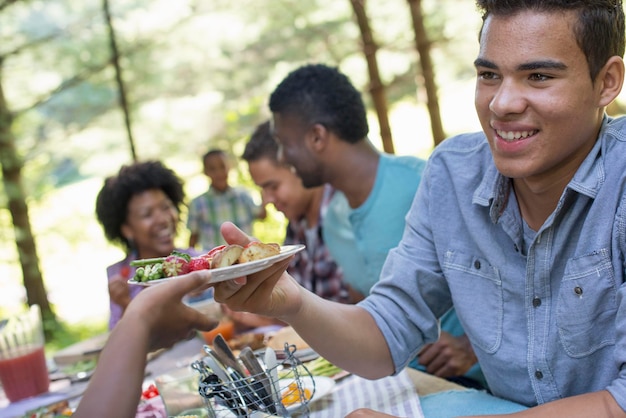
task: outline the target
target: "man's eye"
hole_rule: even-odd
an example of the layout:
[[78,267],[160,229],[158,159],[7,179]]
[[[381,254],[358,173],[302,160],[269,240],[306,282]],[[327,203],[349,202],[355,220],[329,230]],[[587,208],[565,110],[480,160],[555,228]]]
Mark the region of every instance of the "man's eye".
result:
[[497,76],[494,72],[488,71],[479,71],[478,73],[478,77],[482,79],[489,80],[496,79],[497,77]]
[[529,80],[534,81],[546,81],[551,79],[552,77],[542,74],[538,73],[534,73],[529,76]]

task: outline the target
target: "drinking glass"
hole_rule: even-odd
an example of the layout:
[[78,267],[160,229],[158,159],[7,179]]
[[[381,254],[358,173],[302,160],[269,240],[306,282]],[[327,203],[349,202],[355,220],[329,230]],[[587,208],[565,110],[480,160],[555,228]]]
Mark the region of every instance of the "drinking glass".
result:
[[22,314],[13,316],[0,322],[0,380],[6,395],[11,403],[49,391],[49,377],[44,350],[45,343],[41,313],[38,305],[32,305],[28,311]]

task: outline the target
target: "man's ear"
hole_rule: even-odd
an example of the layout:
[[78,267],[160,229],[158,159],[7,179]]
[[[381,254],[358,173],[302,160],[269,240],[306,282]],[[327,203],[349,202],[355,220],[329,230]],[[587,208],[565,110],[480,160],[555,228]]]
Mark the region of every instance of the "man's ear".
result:
[[331,133],[324,125],[317,123],[312,125],[308,136],[309,142],[313,149],[317,151],[321,151],[328,146]]
[[621,57],[613,56],[607,62],[598,75],[597,79],[600,87],[599,106],[606,106],[612,102],[620,93],[624,82],[624,63]]

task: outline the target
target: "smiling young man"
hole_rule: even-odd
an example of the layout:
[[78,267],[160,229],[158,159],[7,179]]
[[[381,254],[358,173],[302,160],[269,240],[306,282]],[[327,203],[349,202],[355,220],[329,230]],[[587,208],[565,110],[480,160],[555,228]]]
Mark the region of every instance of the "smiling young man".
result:
[[[531,407],[519,416],[626,417],[626,118],[608,118],[604,108],[620,94],[624,79],[624,11],[620,0],[478,0],[483,16],[479,53],[475,63],[477,74],[475,105],[484,132],[461,135],[445,140],[432,154],[407,220],[407,227],[399,246],[389,253],[381,278],[367,298],[356,306],[332,304],[306,292],[285,275],[275,283],[244,279],[216,286],[216,297],[234,308],[276,316],[289,323],[321,355],[340,367],[373,379],[401,371],[421,347],[439,337],[438,318],[453,304],[472,345],[493,394]],[[222,231],[232,242],[246,239],[229,224]],[[373,411],[359,411],[355,416],[377,416]],[[473,412],[469,404],[464,414]]]
[[273,204],[278,211],[282,212],[288,221],[284,245],[304,244],[307,248],[294,256],[288,269],[289,273],[304,287],[324,298],[344,303],[352,303],[356,301],[344,281],[342,271],[332,257],[323,239],[322,228],[327,207],[335,191],[330,185],[308,188],[304,187],[301,180],[290,165],[278,161],[278,145],[271,134],[270,121],[258,125],[246,145],[242,157],[248,164],[250,174],[254,182],[261,190],[263,204]]
[[[405,217],[411,206],[426,163],[417,157],[392,155],[378,151],[368,138],[369,129],[366,109],[360,93],[345,74],[336,68],[321,64],[307,64],[289,73],[271,93],[269,104],[272,114],[273,134],[280,147],[281,160],[292,166],[306,188],[311,188],[329,184],[336,190],[325,211],[322,235],[330,253],[342,269],[345,282],[363,298],[379,280],[381,272],[389,251],[398,245],[405,227]],[[441,335],[436,343],[425,346],[411,366],[468,386],[484,388],[485,383],[474,353],[454,310],[450,309],[440,320]]]

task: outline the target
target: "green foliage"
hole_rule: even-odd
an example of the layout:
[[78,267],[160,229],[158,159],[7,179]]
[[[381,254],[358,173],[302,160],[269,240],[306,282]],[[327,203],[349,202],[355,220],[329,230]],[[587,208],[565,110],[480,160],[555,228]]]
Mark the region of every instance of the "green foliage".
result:
[[268,205],[267,210],[268,214],[265,220],[255,221],[253,225],[253,235],[263,242],[274,243],[283,243],[285,236],[287,221],[284,216],[273,207],[273,205]]
[[103,333],[107,331],[107,324],[103,322],[83,322],[75,324],[69,324],[64,322],[60,322],[53,325],[51,330],[51,334],[46,340],[45,349],[46,353],[51,354],[57,351],[80,341],[82,341]]
[[[111,4],[125,84],[131,107],[131,122],[139,159],[159,158],[174,166],[187,182],[190,191],[197,189],[202,179],[200,157],[209,147],[220,146],[238,158],[255,126],[268,117],[267,96],[287,72],[306,62],[323,62],[341,67],[362,91],[367,92],[367,69],[360,47],[360,36],[348,1],[251,0],[173,1],[127,0]],[[10,109],[17,115],[12,128],[20,156],[27,162],[22,174],[46,284],[60,300],[59,281],[71,283],[79,297],[109,300],[103,284],[98,292],[90,288],[105,281],[104,268],[121,256],[105,242],[93,213],[94,197],[104,178],[131,160],[122,114],[117,107],[117,94],[108,41],[100,3],[74,0],[16,2],[0,12],[2,83]],[[390,109],[401,100],[415,101],[417,62],[406,1],[369,0],[367,6],[377,42],[381,76],[390,86],[388,94]],[[471,59],[465,59],[462,48],[446,50],[446,39],[458,38],[468,18],[458,8],[466,2],[427,0],[428,13],[435,15],[428,29],[441,33],[433,37],[438,43],[440,69],[447,74],[472,74]],[[0,230],[2,259],[0,285],[10,281],[20,286],[13,232],[5,206],[4,191],[0,189]],[[286,220],[270,206],[267,220],[254,224],[254,234],[263,241],[282,242]],[[235,182],[255,190],[244,162],[237,161]],[[59,340],[74,338],[72,329],[59,331]],[[180,243],[186,242],[185,228],[180,226]],[[84,291],[80,286],[88,279],[92,280]],[[86,278],[81,268],[93,272]]]
[[74,124],[80,129],[86,127],[100,115],[114,108],[117,104],[116,93],[110,85],[96,84],[87,81],[71,88],[65,89],[51,97],[46,103],[39,107],[39,111],[43,114],[44,118],[50,119],[48,123],[58,123],[63,126],[70,126]]

